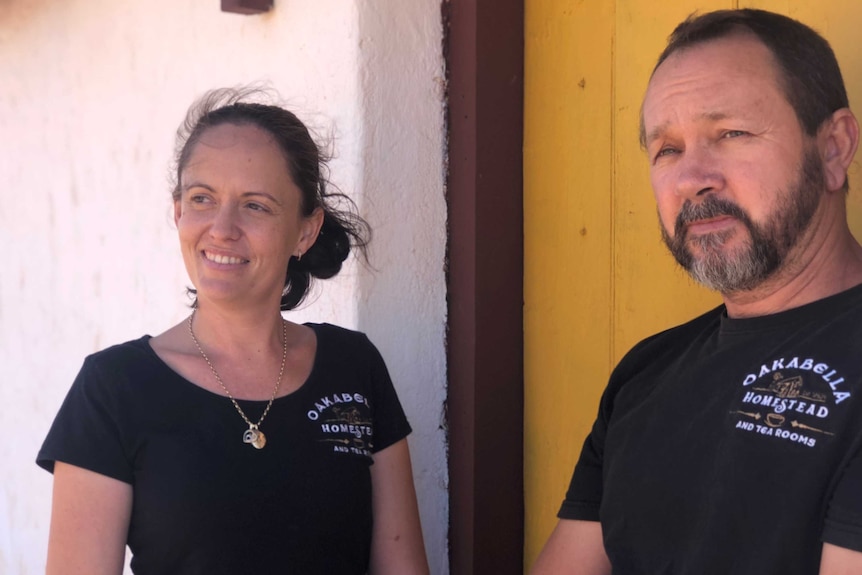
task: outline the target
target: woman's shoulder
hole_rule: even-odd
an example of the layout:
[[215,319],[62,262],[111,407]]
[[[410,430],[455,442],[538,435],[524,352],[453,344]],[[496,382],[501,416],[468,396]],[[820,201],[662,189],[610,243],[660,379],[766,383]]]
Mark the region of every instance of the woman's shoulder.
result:
[[116,344],[110,346],[87,356],[84,362],[99,365],[116,365],[118,362],[124,364],[130,361],[149,359],[152,355],[149,342],[152,336],[148,335],[144,335],[139,338]]
[[117,397],[117,394],[135,393],[139,388],[147,386],[141,384],[152,379],[153,374],[159,373],[159,366],[149,346],[150,336],[145,335],[140,338],[113,345],[86,356],[72,386],[72,390],[92,394],[99,397]]
[[332,342],[342,344],[348,344],[368,346],[372,345],[367,335],[363,332],[328,323],[305,323],[304,325],[311,328],[315,333],[320,341],[322,339],[328,342]]
[[364,332],[351,329],[327,323],[306,323],[305,325],[314,330],[317,338],[318,354],[323,356],[330,360],[335,356],[350,360],[370,360],[375,363],[381,360],[380,352]]
[[150,380],[152,376],[163,373],[164,365],[150,346],[151,335],[144,335],[139,338],[116,344],[91,354],[85,358],[77,379],[83,384],[90,385],[108,385],[112,387],[121,382],[139,382],[143,380]]

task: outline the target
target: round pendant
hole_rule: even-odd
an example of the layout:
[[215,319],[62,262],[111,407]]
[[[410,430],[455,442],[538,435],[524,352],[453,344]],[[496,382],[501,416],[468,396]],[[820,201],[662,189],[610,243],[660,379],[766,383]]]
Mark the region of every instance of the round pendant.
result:
[[251,445],[257,449],[262,449],[266,443],[266,436],[254,426],[245,431],[243,435],[243,442]]

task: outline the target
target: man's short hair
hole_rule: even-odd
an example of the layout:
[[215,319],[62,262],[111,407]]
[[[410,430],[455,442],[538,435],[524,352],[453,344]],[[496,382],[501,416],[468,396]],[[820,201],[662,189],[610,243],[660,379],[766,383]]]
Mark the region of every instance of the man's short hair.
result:
[[801,125],[809,136],[814,136],[821,124],[837,110],[849,106],[848,99],[841,72],[834,54],[828,42],[810,27],[783,15],[756,9],[741,9],[737,10],[721,10],[699,15],[693,14],[677,26],[669,37],[667,46],[660,56],[652,73],[673,53],[707,41],[731,36],[741,33],[751,33],[769,49],[779,66],[779,75],[785,96],[793,108]]

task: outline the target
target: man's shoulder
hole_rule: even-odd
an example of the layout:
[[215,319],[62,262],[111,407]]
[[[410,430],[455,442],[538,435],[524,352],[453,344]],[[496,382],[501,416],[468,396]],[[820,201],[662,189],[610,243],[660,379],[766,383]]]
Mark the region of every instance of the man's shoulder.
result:
[[617,382],[626,381],[636,374],[658,372],[670,365],[691,362],[702,363],[717,354],[731,350],[737,353],[747,350],[757,351],[766,342],[775,341],[776,337],[783,341],[805,346],[830,347],[836,351],[848,345],[855,346],[862,333],[862,285],[802,306],[768,315],[745,318],[728,318],[725,306],[720,305],[684,323],[659,332],[640,341],[617,364],[611,379]]
[[720,305],[686,322],[661,331],[645,338],[638,343],[629,351],[627,355],[642,353],[653,348],[662,348],[673,347],[677,341],[681,345],[688,345],[696,334],[700,334],[717,332],[720,328],[722,316],[726,314],[724,305]]
[[689,354],[693,348],[702,348],[707,342],[715,339],[720,330],[722,317],[726,312],[722,304],[682,324],[667,329],[645,338],[631,348],[617,364],[611,376],[610,387],[615,387],[630,379],[633,375],[648,370],[656,370]]

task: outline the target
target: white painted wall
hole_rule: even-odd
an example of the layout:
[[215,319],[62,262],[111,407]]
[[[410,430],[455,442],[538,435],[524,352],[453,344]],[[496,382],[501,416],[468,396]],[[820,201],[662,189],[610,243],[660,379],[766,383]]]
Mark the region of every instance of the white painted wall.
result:
[[1,0],[0,5],[0,240],[5,262],[0,275],[0,574],[43,573],[50,507],[51,477],[32,463],[44,435],[84,356],[109,344],[159,332],[186,316],[184,289],[187,283],[170,218],[168,175],[174,131],[192,100],[207,88],[267,80],[299,115],[337,140],[332,179],[355,198],[376,231],[371,254],[375,271],[351,265],[340,278],[320,284],[313,300],[289,319],[333,322],[367,332],[384,354],[415,432],[410,439],[431,573],[447,573],[447,477],[442,415],[445,392],[445,237],[442,37],[439,0],[276,0],[276,9],[263,17],[220,13],[217,0]]

